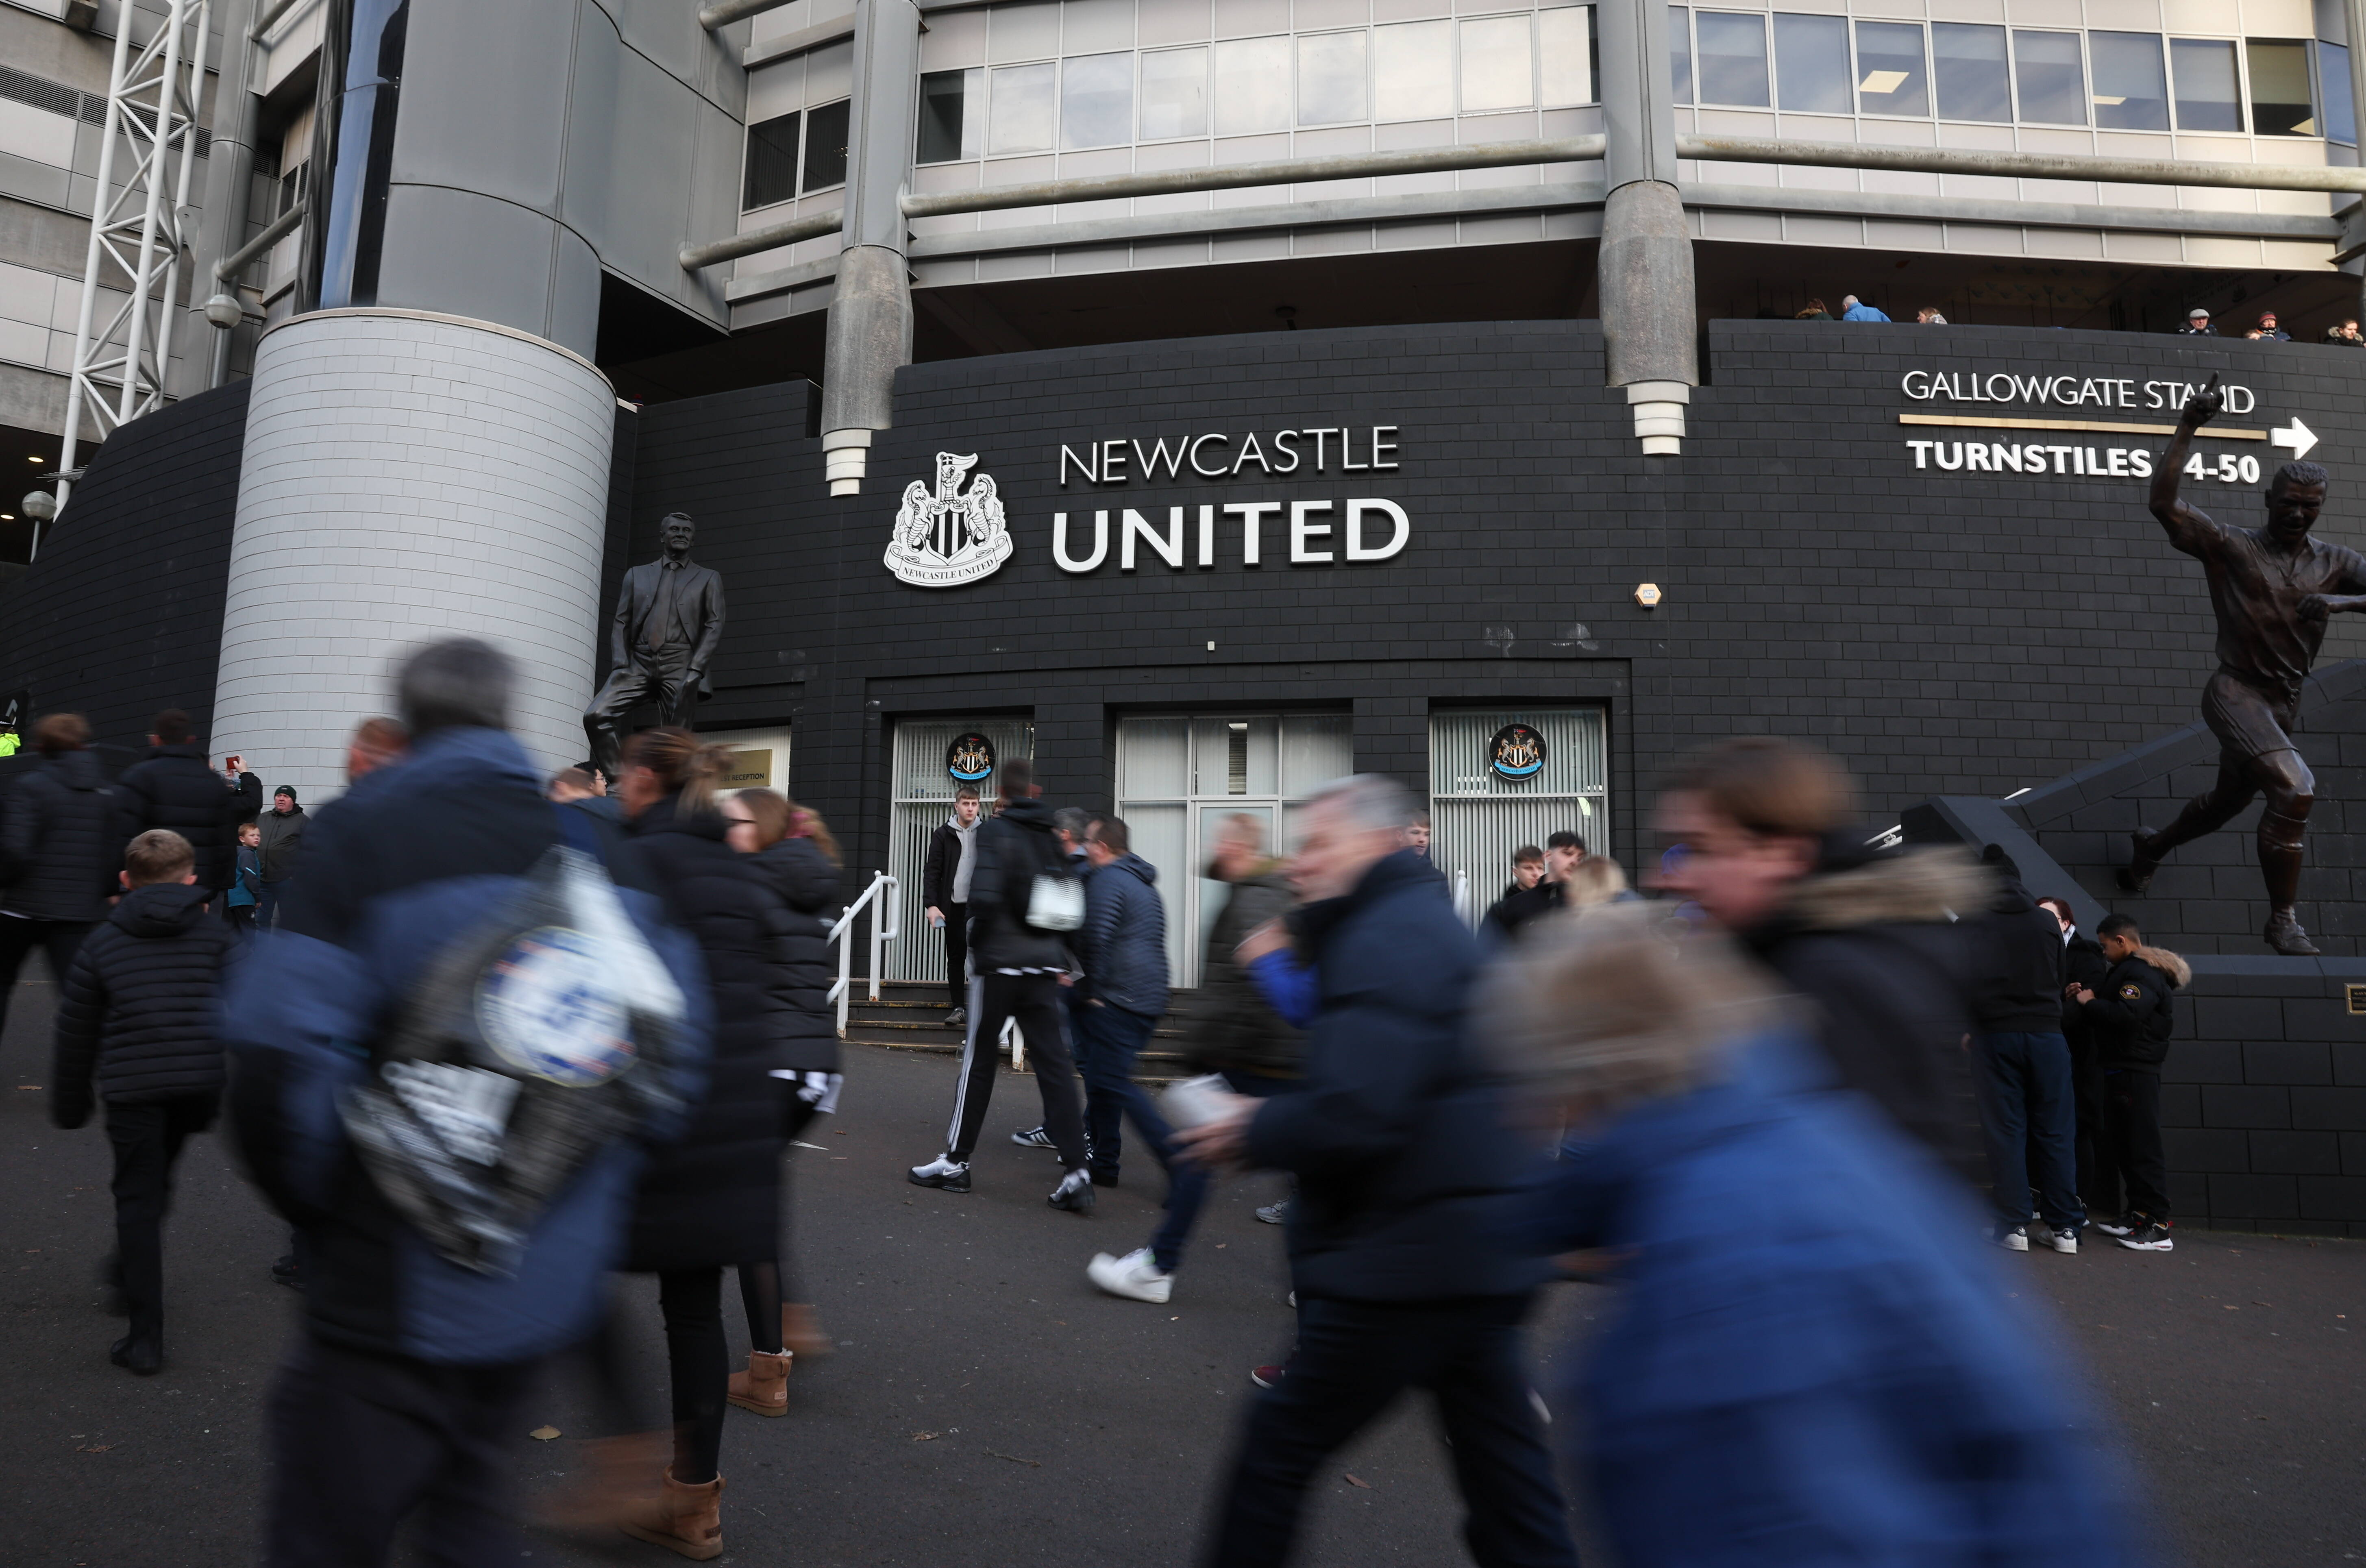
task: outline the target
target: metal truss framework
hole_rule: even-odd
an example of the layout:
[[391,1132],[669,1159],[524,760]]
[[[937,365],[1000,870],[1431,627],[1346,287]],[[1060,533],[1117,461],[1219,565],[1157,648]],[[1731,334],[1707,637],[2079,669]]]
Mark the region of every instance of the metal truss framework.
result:
[[[104,435],[163,404],[182,261],[197,216],[188,207],[208,42],[208,0],[167,0],[165,15],[144,43],[134,43],[131,33],[144,14],[126,0],[115,42],[63,431],[61,470],[74,475],[85,407]],[[102,327],[97,325],[100,288],[128,285],[124,300]],[[59,480],[56,498],[62,507],[70,491],[71,477]]]

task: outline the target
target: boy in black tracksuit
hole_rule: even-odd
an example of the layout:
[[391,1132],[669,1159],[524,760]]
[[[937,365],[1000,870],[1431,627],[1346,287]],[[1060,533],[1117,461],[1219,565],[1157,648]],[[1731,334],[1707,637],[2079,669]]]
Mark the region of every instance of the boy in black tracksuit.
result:
[[2071,1056],[2076,1130],[2075,1160],[2079,1193],[2090,1213],[2122,1213],[2117,1168],[2109,1156],[2103,1107],[2105,1079],[2096,1056],[2093,1032],[2075,995],[2079,989],[2102,989],[2111,966],[2100,943],[2077,929],[2072,908],[2067,899],[2053,895],[2038,902],[2054,913],[2064,935],[2065,983],[2063,999],[2063,1031]]
[[215,1020],[224,974],[242,946],[229,925],[204,918],[208,889],[197,885],[193,847],[176,832],[156,829],[135,837],[126,852],[122,886],[128,890],[108,919],[84,940],[65,978],[55,1022],[51,1117],[61,1129],[80,1128],[92,1115],[94,1077],[114,1156],[118,1277],[130,1316],[130,1333],[111,1347],[110,1359],[138,1375],[153,1374],[163,1362],[161,1226],[171,1191],[173,1168],[186,1139],[213,1122],[224,1081],[224,1053]]
[[2117,914],[2103,920],[2097,931],[2112,967],[2101,989],[2081,988],[2074,993],[2103,1074],[2107,1147],[2126,1190],[2126,1210],[2116,1223],[2099,1225],[2125,1248],[2165,1252],[2173,1250],[2159,1110],[2160,1069],[2174,1026],[2173,993],[2191,980],[2191,967],[2178,955],[2145,944],[2134,920]]

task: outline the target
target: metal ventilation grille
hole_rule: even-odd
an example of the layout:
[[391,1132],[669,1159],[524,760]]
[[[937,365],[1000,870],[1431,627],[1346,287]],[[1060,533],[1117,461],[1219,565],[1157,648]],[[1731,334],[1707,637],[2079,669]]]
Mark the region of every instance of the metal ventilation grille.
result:
[[[11,100],[54,113],[75,118],[87,124],[103,128],[106,120],[106,96],[88,94],[15,68],[0,65],[0,99]],[[210,133],[201,127],[197,131],[196,155],[205,157],[209,152]]]

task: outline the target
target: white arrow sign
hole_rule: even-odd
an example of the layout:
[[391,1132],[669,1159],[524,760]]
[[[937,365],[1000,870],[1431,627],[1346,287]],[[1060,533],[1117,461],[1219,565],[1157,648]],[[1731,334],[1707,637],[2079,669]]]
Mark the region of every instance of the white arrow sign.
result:
[[2290,448],[2295,460],[2302,458],[2318,443],[2318,437],[2295,415],[2288,427],[2271,429],[2270,438],[2274,446]]

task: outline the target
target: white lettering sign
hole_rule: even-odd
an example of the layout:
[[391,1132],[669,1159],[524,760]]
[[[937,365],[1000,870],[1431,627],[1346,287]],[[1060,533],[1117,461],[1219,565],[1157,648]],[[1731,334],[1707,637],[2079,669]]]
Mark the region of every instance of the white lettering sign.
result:
[[[1911,370],[1901,377],[1901,390],[1911,400],[2178,412],[2203,383],[2198,381],[2079,376],[1945,370]],[[2247,415],[2257,407],[2254,390],[2242,383],[2222,383],[2227,413]]]
[[1312,427],[1235,436],[1220,431],[1176,437],[1156,436],[1147,445],[1138,438],[1107,438],[1059,447],[1058,483],[1066,488],[1074,476],[1094,485],[1115,485],[1158,480],[1183,481],[1186,472],[1206,480],[1237,476],[1252,468],[1265,476],[1328,472],[1335,465],[1343,472],[1393,471],[1399,469],[1397,425],[1365,427]]
[[[1344,500],[1262,501],[1168,507],[1162,525],[1133,508],[1119,509],[1115,525],[1118,570],[1132,573],[1153,556],[1172,570],[1184,570],[1187,553],[1197,569],[1215,567],[1221,515],[1223,532],[1238,539],[1242,564],[1252,567],[1262,565],[1267,519],[1286,519],[1287,559],[1292,565],[1377,562],[1395,558],[1409,546],[1412,529],[1408,513],[1394,501],[1361,496]],[[1085,544],[1082,513],[1053,513],[1051,547],[1055,564],[1067,574],[1087,574],[1102,567],[1111,556],[1112,511],[1099,508],[1091,513],[1089,544]]]

